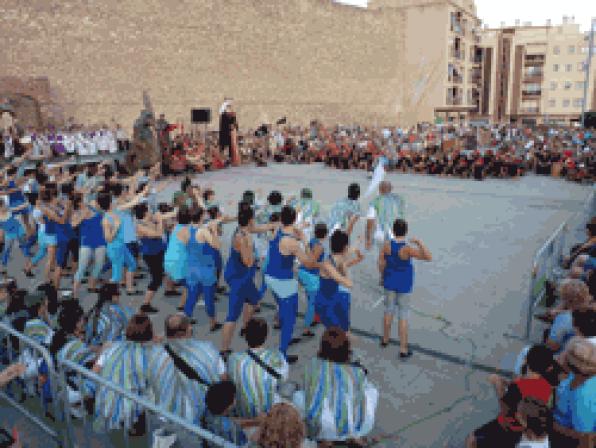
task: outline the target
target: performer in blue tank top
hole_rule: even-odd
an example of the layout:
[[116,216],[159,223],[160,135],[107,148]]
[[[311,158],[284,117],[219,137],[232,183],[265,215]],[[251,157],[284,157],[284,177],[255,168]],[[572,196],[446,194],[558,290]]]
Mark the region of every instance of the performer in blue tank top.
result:
[[204,210],[197,207],[190,210],[190,214],[192,225],[180,235],[182,240],[187,246],[187,267],[185,281],[187,295],[184,312],[188,317],[192,317],[193,311],[199,296],[202,292],[205,303],[205,307],[210,321],[210,331],[216,331],[222,326],[216,320],[214,299],[217,280],[217,274],[216,259],[214,254],[221,246],[217,232],[218,220],[213,220],[206,226],[201,227],[204,216]]
[[421,241],[415,238],[410,238],[411,244],[407,244],[406,239],[408,228],[407,222],[402,219],[395,219],[393,226],[394,239],[386,241],[379,257],[379,267],[383,280],[384,287],[387,293],[385,297],[385,308],[383,326],[383,337],[381,341],[381,347],[386,347],[389,341],[393,317],[397,313],[398,317],[400,349],[400,359],[407,359],[412,353],[408,349],[408,316],[410,296],[413,289],[414,279],[414,270],[412,260],[417,259],[425,261],[432,261],[432,254]]
[[255,273],[256,253],[254,244],[251,234],[266,232],[277,226],[273,225],[254,226],[254,212],[251,207],[246,207],[239,207],[238,220],[238,227],[233,235],[229,258],[225,267],[224,277],[230,288],[228,312],[224,326],[222,338],[222,356],[226,357],[230,352],[231,341],[237,321],[244,308],[243,329],[254,314],[255,308],[262,296],[254,282]]
[[265,270],[265,281],[272,292],[279,308],[279,317],[281,329],[280,340],[280,351],[285,355],[288,362],[293,363],[297,361],[297,355],[287,356],[287,350],[292,339],[293,328],[295,323],[298,303],[298,284],[294,277],[293,267],[296,258],[308,269],[317,267],[318,263],[312,256],[308,255],[301,249],[298,237],[304,238],[301,232],[293,227],[296,220],[296,212],[292,207],[286,206],[282,208],[280,216],[281,226],[269,246],[267,266]]
[[[315,307],[325,328],[338,327],[349,333],[350,325],[351,289],[353,284],[348,275],[348,269],[365,259],[358,249],[352,251],[349,246],[349,237],[347,232],[337,229],[332,235],[330,239],[331,255],[321,264],[320,277],[320,284]],[[355,258],[350,259],[350,252],[355,253]]]
[[[306,293],[307,297],[307,310],[305,314],[303,336],[306,337],[313,337],[314,333],[310,329],[314,319],[315,311],[315,305],[320,283],[319,268],[309,269],[301,266],[298,272],[298,278]],[[309,250],[311,254],[319,263],[323,261],[325,257],[324,243],[328,233],[327,227],[325,223],[317,223],[314,228],[314,238],[310,239]]]

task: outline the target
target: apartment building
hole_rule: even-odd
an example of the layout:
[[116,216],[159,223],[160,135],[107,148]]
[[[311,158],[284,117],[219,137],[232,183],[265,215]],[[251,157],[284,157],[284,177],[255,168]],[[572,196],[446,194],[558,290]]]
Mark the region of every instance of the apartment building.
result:
[[379,9],[391,9],[399,11],[404,16],[402,35],[399,40],[403,45],[397,49],[403,62],[404,75],[399,85],[404,91],[404,97],[401,102],[405,113],[400,118],[409,118],[404,122],[429,121],[445,122],[450,121],[461,122],[468,121],[479,114],[480,106],[480,89],[482,64],[480,44],[481,22],[478,17],[474,0],[369,0],[368,8],[372,10]]
[[[562,24],[556,25],[534,26],[530,23],[517,23],[511,27],[502,26],[498,29],[482,29],[480,50],[482,62],[479,112],[477,119],[493,122],[517,122],[521,124],[539,124],[544,123],[567,124],[579,121],[582,108],[589,42],[589,33],[582,32],[579,25],[575,23],[573,18],[564,17]],[[596,109],[596,64],[593,64],[588,89],[586,110]]]

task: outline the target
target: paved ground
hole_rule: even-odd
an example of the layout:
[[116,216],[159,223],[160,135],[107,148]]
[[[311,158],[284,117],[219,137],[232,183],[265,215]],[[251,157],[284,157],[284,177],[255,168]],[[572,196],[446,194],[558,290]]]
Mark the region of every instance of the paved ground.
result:
[[[353,293],[352,323],[358,337],[354,355],[370,370],[371,378],[382,390],[377,417],[377,432],[397,435],[398,441],[388,441],[378,446],[429,447],[459,447],[469,431],[493,417],[498,409],[494,394],[486,381],[487,372],[493,369],[510,369],[522,342],[505,335],[521,335],[525,325],[530,264],[534,252],[558,225],[580,209],[589,192],[588,188],[554,179],[529,176],[518,180],[487,180],[483,182],[390,173],[388,178],[407,201],[407,215],[412,235],[421,238],[434,254],[433,263],[416,265],[416,287],[413,303],[415,310],[411,318],[411,340],[416,355],[405,363],[397,359],[398,348],[395,344],[382,351],[379,347],[377,337],[382,313],[375,254],[369,253],[365,262],[353,270],[355,285]],[[285,193],[297,193],[302,186],[310,186],[326,212],[335,200],[345,195],[348,183],[357,181],[364,191],[369,182],[364,172],[341,172],[318,166],[273,165],[267,168],[237,168],[197,176],[196,182],[203,186],[215,186],[219,200],[231,211],[244,189],[268,191],[278,189]],[[153,319],[157,331],[162,332],[164,316],[175,311],[177,299],[158,297],[155,303],[161,310]],[[195,313],[198,321],[194,334],[213,340],[219,345],[219,333],[214,337],[206,332],[207,322],[203,309],[198,307]],[[316,353],[317,340],[300,344],[291,350],[304,359]],[[227,306],[226,299],[222,296],[217,305],[219,318],[224,319]],[[18,257],[8,272],[20,278]],[[243,341],[236,337],[232,348],[244,349]],[[262,313],[271,323],[273,312],[266,307]],[[292,377],[298,381],[301,371],[300,367],[292,369]],[[177,186],[173,184],[162,193],[168,198]],[[363,223],[359,223],[354,235],[363,235]],[[5,425],[4,408],[0,408],[0,425]],[[271,344],[277,344],[278,332],[272,331]],[[227,227],[224,241],[228,242],[231,225]],[[134,306],[140,303],[140,297],[131,301]]]

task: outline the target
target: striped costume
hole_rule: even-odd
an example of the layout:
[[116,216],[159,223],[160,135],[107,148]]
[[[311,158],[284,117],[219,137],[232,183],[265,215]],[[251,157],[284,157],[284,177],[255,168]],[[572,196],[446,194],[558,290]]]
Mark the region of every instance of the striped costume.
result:
[[336,202],[331,209],[327,223],[330,234],[335,229],[340,228],[346,230],[350,219],[354,215],[361,215],[361,207],[359,201],[345,198]]
[[[89,347],[86,343],[73,336],[70,336],[68,342],[60,349],[56,355],[56,358],[59,363],[66,360],[73,362],[85,368],[90,368],[90,366],[95,360],[97,356]],[[72,389],[77,390],[80,388],[79,382],[77,376],[74,372],[67,372],[67,378]],[[83,380],[85,394],[90,395],[95,394],[96,386],[94,382],[87,380]]]
[[377,222],[377,235],[375,239],[381,240],[381,232],[384,240],[389,240],[393,235],[393,224],[396,219],[405,219],[405,199],[401,195],[394,193],[389,193],[387,194],[380,195],[371,202],[370,206],[374,211],[374,215]]
[[[160,347],[155,352],[150,361],[149,368],[150,384],[154,392],[156,403],[170,412],[178,415],[198,425],[204,413],[205,397],[207,387],[196,381],[188,379],[184,373],[179,370],[166,350]],[[196,340],[190,339],[172,339],[167,342],[172,351],[183,359],[204,380],[210,384],[220,380],[225,371],[225,365],[214,345],[210,342]]]
[[86,330],[87,334],[87,340],[90,345],[100,346],[106,342],[115,342],[124,340],[127,325],[134,312],[131,308],[125,305],[111,303],[103,306],[98,316],[95,331],[94,328],[95,314],[91,315],[88,321]]
[[24,330],[24,334],[42,345],[47,347],[50,343],[54,332],[50,326],[43,320],[38,318],[34,318],[26,322]]
[[372,429],[374,422],[374,413],[379,392],[367,380],[364,370],[360,367],[349,364],[341,364],[315,358],[305,368],[304,407],[308,438],[320,440],[343,440],[354,437],[364,436]]
[[[142,344],[129,341],[123,341],[112,344],[98,359],[97,364],[101,367],[100,376],[104,379],[153,402],[153,395],[149,385],[149,363],[156,350],[156,346],[149,344]],[[105,423],[106,430],[117,429],[122,425],[128,429],[136,422],[143,411],[141,407],[107,388],[99,385],[96,396],[95,407],[96,424]]]
[[[235,415],[244,418],[253,418],[270,410],[272,406],[278,402],[277,387],[278,381],[267,372],[245,352],[239,352],[231,355],[228,361],[228,375],[237,387],[236,406]],[[286,380],[288,376],[288,365],[281,352],[275,350],[259,348],[252,350],[261,360],[279,373]]]
[[[54,332],[46,322],[39,318],[35,318],[26,322],[23,333],[46,348],[50,345]],[[37,352],[28,348],[25,348],[21,356],[21,362],[26,365],[27,368],[24,377],[30,380],[37,377],[39,373],[40,364],[42,359]]]
[[[232,444],[239,446],[246,446],[248,440],[241,427],[228,416],[213,416],[207,411],[204,418],[204,427],[209,431],[219,436]],[[217,447],[219,446],[206,442],[204,446],[210,447]]]

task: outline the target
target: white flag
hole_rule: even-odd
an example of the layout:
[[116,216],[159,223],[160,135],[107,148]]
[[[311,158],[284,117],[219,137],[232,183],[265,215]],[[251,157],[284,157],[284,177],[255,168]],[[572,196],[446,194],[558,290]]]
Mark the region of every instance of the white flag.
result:
[[374,171],[371,182],[363,198],[363,199],[367,199],[374,194],[385,177],[386,173],[385,168],[384,168],[387,163],[387,159],[384,157],[380,157],[377,166]]

